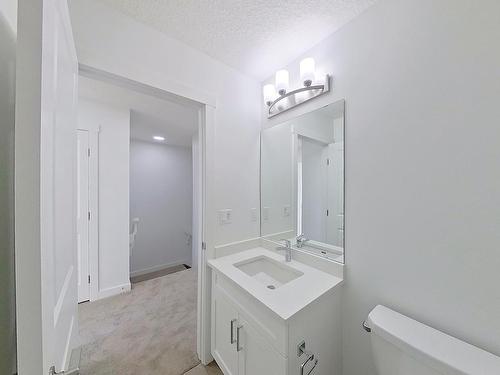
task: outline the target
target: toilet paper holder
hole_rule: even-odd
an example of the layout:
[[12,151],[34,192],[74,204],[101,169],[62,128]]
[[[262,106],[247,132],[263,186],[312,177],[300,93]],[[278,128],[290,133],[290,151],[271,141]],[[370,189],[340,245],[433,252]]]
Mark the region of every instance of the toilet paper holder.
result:
[[[306,356],[306,360],[301,364],[300,369],[300,375],[306,375],[310,375],[316,367],[318,363],[318,360],[312,352],[308,350],[306,350],[306,346],[305,341],[303,341],[298,344],[297,349],[297,355],[299,358],[303,354],[307,355]],[[304,371],[306,366],[309,362],[313,362],[314,363],[312,367],[307,374],[304,373]]]

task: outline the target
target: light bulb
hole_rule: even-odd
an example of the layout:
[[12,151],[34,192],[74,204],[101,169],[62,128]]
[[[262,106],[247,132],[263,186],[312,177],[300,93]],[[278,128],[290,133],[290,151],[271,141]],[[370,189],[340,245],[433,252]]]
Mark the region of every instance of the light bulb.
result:
[[308,87],[311,86],[311,85],[315,78],[315,60],[312,58],[304,58],[300,63],[300,76],[304,86]]
[[265,103],[269,106],[270,106],[275,99],[276,97],[276,92],[275,88],[273,84],[268,84],[263,87],[263,94]]
[[276,72],[276,88],[278,92],[281,96],[285,95],[287,90],[289,86],[289,72],[286,70],[280,70]]

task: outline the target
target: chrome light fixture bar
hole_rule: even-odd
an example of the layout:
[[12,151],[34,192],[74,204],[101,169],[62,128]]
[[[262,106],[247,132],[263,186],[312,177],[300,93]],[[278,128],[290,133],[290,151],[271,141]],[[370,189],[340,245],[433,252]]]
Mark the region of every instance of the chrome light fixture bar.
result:
[[[299,105],[309,101],[313,99],[330,91],[330,76],[326,75],[322,84],[312,85],[304,87],[299,88],[279,96],[278,98],[268,104],[268,118],[271,118],[277,115],[293,108]],[[299,98],[297,94],[301,93],[307,93],[303,99]]]
[[300,62],[300,76],[304,86],[288,92],[289,74],[287,70],[281,70],[276,73],[276,88],[273,84],[268,84],[263,87],[264,100],[268,108],[268,119],[313,99],[330,91],[330,77],[328,74],[324,76],[323,80],[319,82],[315,82],[315,63],[313,58],[306,58]]

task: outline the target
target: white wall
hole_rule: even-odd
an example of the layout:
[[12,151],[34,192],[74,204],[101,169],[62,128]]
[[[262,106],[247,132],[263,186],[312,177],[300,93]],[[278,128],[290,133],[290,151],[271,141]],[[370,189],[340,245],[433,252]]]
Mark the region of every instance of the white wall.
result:
[[222,244],[259,236],[259,222],[251,220],[251,207],[259,208],[259,145],[261,89],[258,82],[186,45],[129,18],[94,0],[71,0],[70,5],[74,32],[79,60],[83,64],[135,80],[146,82],[159,87],[190,88],[216,96],[215,183],[215,203],[216,209],[232,208],[233,212],[232,224],[216,227],[216,244]]
[[[359,17],[305,54],[316,58],[318,69],[335,74],[333,93],[269,122],[264,119],[264,127],[340,98],[346,98],[345,158],[346,164],[346,281],[343,298],[343,366],[345,375],[375,374],[368,334],[362,330],[361,323],[375,305],[381,303],[500,356],[500,301],[498,288],[500,263],[500,182],[499,171],[500,149],[499,105],[500,89],[500,2],[493,0],[474,2],[466,0],[382,0]],[[298,60],[290,64],[291,77],[298,77]]]
[[15,291],[14,268],[14,134],[15,112],[15,82],[16,34],[17,30],[16,23],[17,1],[3,1],[0,5],[0,214],[0,340],[0,374],[11,374],[15,372],[15,359],[16,355],[15,338]]
[[99,171],[98,175],[99,235],[98,263],[99,269],[99,297],[111,295],[130,288],[129,275],[129,156],[130,134],[130,111],[126,108],[118,108],[85,99],[80,97],[78,110],[79,114],[78,124],[79,128],[94,131],[99,127],[98,140],[98,157]]
[[131,273],[135,274],[154,270],[163,267],[181,264],[191,264],[192,251],[191,244],[187,242],[187,233],[192,235],[193,177],[192,151],[190,147],[177,146],[132,140],[130,144],[130,210],[131,218],[139,217],[140,221],[134,249],[131,254]]

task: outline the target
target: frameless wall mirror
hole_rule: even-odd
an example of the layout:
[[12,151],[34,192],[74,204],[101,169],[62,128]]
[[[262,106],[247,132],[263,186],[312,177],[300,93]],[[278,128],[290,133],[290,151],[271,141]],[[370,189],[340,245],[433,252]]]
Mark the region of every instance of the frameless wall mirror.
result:
[[327,106],[262,131],[261,140],[261,236],[275,242],[286,239],[290,240],[294,248],[302,251],[311,252],[328,259],[343,263],[344,259],[344,112],[345,104],[343,99]]

